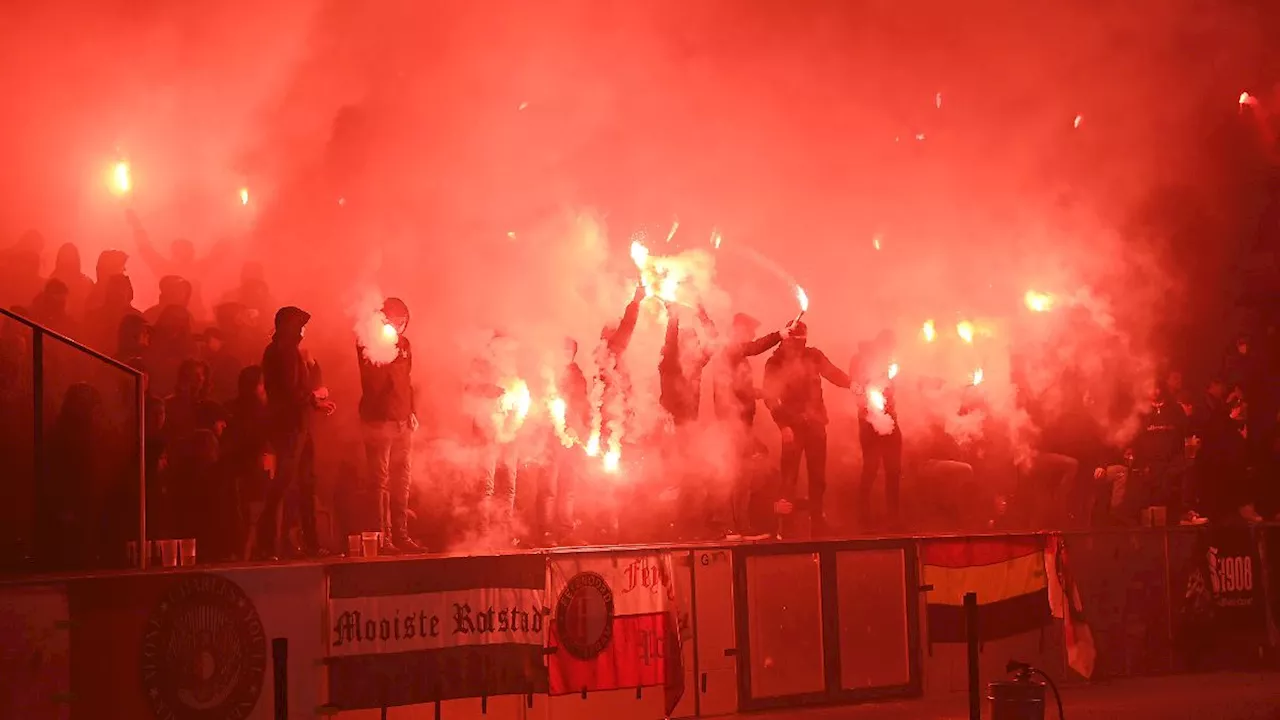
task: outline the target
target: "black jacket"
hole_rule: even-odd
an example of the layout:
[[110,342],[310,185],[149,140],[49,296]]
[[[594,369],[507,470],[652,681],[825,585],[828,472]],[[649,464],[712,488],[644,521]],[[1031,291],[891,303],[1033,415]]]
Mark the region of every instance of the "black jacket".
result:
[[797,351],[789,350],[784,344],[768,360],[765,367],[764,388],[765,403],[780,428],[827,424],[829,420],[823,399],[822,382],[823,378],[839,387],[847,389],[852,385],[849,376],[837,367],[818,348],[806,347]]
[[722,350],[723,364],[714,370],[713,396],[717,417],[723,420],[737,420],[750,426],[754,420],[759,393],[755,385],[750,364],[748,359],[761,354],[777,345],[782,340],[780,332],[774,332],[760,338],[744,343],[730,343]]
[[398,355],[392,362],[380,365],[371,362],[357,345],[362,395],[359,405],[359,415],[363,422],[407,422],[416,409],[411,381],[412,355],[410,341],[401,335],[398,340]]
[[298,341],[280,338],[277,334],[264,350],[262,361],[263,379],[268,401],[268,408],[272,430],[277,433],[300,432],[309,428],[314,403],[311,373]]

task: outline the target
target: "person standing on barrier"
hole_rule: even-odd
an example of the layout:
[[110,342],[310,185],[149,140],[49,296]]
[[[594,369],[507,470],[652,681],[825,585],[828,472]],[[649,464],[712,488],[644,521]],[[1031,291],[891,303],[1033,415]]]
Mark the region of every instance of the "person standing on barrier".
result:
[[311,429],[311,415],[318,411],[330,416],[336,409],[325,389],[316,387],[313,381],[313,365],[301,344],[310,315],[297,307],[288,306],[280,309],[275,315],[275,332],[263,355],[262,365],[264,386],[266,390],[271,444],[277,455],[276,475],[268,485],[258,531],[256,557],[261,558],[279,557],[281,515],[286,494],[297,486],[303,553],[315,556],[323,554],[319,544],[316,524],[313,469],[314,445]]
[[1150,409],[1142,416],[1141,429],[1133,445],[1133,468],[1142,475],[1139,508],[1158,505],[1173,506],[1176,513],[1180,513],[1184,505],[1189,509],[1192,502],[1192,488],[1188,481],[1190,476],[1185,458],[1187,439],[1189,435],[1189,422],[1185,413],[1177,403],[1171,402],[1164,381],[1159,379],[1150,387]]
[[362,394],[359,406],[365,450],[370,474],[377,483],[382,552],[389,554],[423,552],[423,548],[409,536],[407,518],[412,466],[412,437],[418,426],[412,382],[412,349],[406,334],[410,319],[408,306],[399,298],[388,298],[381,308],[384,323],[382,340],[394,346],[394,356],[387,358],[377,357],[358,344],[357,348]]
[[754,380],[749,358],[762,354],[782,342],[782,334],[776,331],[756,338],[760,322],[747,314],[739,313],[732,318],[729,340],[721,351],[720,361],[712,364],[713,402],[717,418],[727,429],[734,451],[734,461],[728,469],[729,507],[732,524],[725,536],[734,540],[742,530],[751,535],[750,507],[752,471],[764,454],[761,443],[753,436],[753,423],[761,393]]
[[894,383],[899,368],[892,362],[893,334],[885,329],[870,343],[860,343],[858,354],[851,360],[850,373],[858,390],[858,417],[859,439],[863,461],[855,510],[859,528],[864,530],[871,514],[871,491],[878,471],[883,467],[885,482],[885,497],[889,523],[896,526],[899,521],[899,505],[902,459],[902,434],[898,419]]
[[578,342],[572,338],[564,338],[564,364],[556,375],[556,391],[564,409],[564,433],[568,439],[553,436],[550,440],[550,463],[544,475],[540,496],[541,521],[544,546],[550,546],[560,543],[576,544],[576,521],[574,504],[576,485],[583,471],[585,454],[578,445],[589,434],[590,414],[588,384],[585,374],[577,362]]
[[782,498],[775,506],[782,516],[790,513],[793,504],[786,497],[795,491],[802,457],[807,463],[809,490],[808,504],[813,535],[824,535],[827,529],[823,506],[825,487],[828,418],[822,394],[823,379],[847,390],[852,386],[849,376],[833,364],[821,350],[807,345],[807,326],[801,321],[795,321],[789,327],[786,337],[766,363],[764,383],[765,402],[781,432],[782,445],[781,452]]

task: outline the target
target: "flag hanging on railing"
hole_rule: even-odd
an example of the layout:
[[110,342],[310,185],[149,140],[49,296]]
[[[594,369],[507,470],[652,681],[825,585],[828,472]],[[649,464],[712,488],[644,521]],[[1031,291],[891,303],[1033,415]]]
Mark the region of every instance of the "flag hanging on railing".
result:
[[1002,538],[950,538],[924,541],[920,544],[924,584],[932,586],[927,595],[928,635],[930,642],[953,643],[967,641],[963,599],[967,592],[976,592],[979,605],[979,638],[985,642],[1042,628],[1050,619],[1045,564],[1044,540],[1038,536]]
[[676,591],[670,553],[645,553],[632,555],[595,554],[557,557],[551,564],[550,598],[554,605],[549,631],[549,682],[551,695],[659,686],[664,688],[666,714],[670,715],[683,695],[684,677]]
[[1095,667],[1097,653],[1091,629],[1086,620],[1083,606],[1067,551],[1066,543],[1060,535],[1054,535],[1049,538],[1045,552],[1045,568],[1049,591],[1049,603],[1052,616],[1062,621],[1068,666],[1084,677],[1090,679]]

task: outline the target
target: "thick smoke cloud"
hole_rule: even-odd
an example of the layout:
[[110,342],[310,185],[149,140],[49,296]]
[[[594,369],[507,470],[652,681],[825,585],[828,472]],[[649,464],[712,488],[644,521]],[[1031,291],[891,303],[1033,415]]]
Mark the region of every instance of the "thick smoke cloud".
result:
[[[1240,90],[1262,81],[1264,30],[1273,11],[1261,3],[1138,2],[1104,7],[1016,3],[673,2],[423,3],[410,0],[247,3],[235,0],[205,7],[161,3],[27,4],[0,26],[0,74],[10,98],[0,230],[39,226],[51,238],[77,240],[87,258],[109,246],[132,249],[119,205],[97,179],[118,156],[130,159],[138,189],[130,201],[157,239],[189,236],[202,250],[229,236],[235,249],[208,285],[231,284],[239,258],[261,258],[276,297],[316,313],[308,339],[325,360],[337,396],[354,407],[352,312],[370,292],[408,301],[427,428],[435,437],[457,436],[469,422],[457,410],[465,368],[497,330],[518,341],[520,373],[537,392],[568,336],[579,340],[586,365],[603,326],[618,320],[637,279],[628,244],[636,227],[681,225],[670,241],[649,244],[654,254],[700,253],[701,298],[723,330],[732,311],[748,312],[776,329],[795,316],[794,281],[810,292],[810,339],[843,367],[859,341],[892,329],[902,370],[904,431],[941,417],[956,436],[976,431],[958,414],[981,367],[988,412],[1033,437],[1015,404],[1012,368],[1020,356],[1034,390],[1049,393],[1072,364],[1101,392],[1118,378],[1136,389],[1171,349],[1179,318],[1206,302],[1230,256],[1191,233],[1230,233],[1248,224],[1249,199],[1214,185],[1248,153],[1231,142]],[[627,363],[637,375],[638,402],[656,422],[656,368],[665,316],[648,300]],[[1053,295],[1053,311],[1033,314],[1023,303],[1028,289]],[[953,327],[964,320],[980,329],[974,344],[957,343]],[[846,423],[855,398],[838,394],[830,402]],[[143,306],[153,284],[134,262]],[[1109,414],[1109,428],[1122,437],[1128,413]],[[938,342],[921,342],[924,321],[936,321]]]

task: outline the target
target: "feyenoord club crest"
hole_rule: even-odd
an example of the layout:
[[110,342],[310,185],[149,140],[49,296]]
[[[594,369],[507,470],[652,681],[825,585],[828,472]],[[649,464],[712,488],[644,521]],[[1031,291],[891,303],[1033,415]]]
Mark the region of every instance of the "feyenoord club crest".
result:
[[583,660],[593,659],[609,646],[613,635],[613,621],[615,610],[613,592],[604,577],[594,572],[581,572],[570,579],[557,600],[555,626],[560,645],[573,657]]
[[209,574],[192,574],[179,579],[165,594],[150,614],[142,640],[141,675],[146,698],[158,720],[243,720],[250,715],[261,693],[267,658],[265,633],[260,619],[251,601],[238,585],[220,576]]

